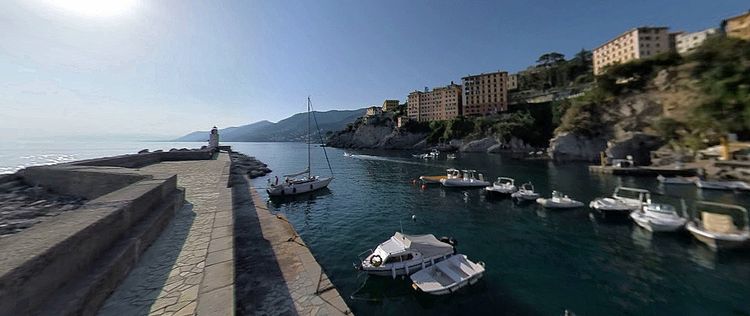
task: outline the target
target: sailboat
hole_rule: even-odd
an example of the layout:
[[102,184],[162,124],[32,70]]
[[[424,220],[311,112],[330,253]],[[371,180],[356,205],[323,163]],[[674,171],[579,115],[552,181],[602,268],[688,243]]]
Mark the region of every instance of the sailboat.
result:
[[309,96],[307,100],[308,122],[307,145],[308,162],[306,170],[292,174],[284,175],[282,181],[277,177],[273,183],[269,178],[267,192],[271,196],[284,196],[295,195],[315,191],[327,187],[334,178],[332,170],[325,147],[322,147],[331,173],[331,177],[324,177],[313,175],[311,168],[311,116],[315,121],[316,126],[322,144],[322,138],[317,124],[317,120],[312,112],[312,106]]

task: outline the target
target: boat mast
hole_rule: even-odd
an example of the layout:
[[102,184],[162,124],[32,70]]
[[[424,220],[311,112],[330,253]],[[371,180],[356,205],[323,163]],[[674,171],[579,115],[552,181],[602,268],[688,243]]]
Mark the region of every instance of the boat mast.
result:
[[311,176],[311,167],[310,169],[311,164],[311,160],[310,129],[310,118],[311,112],[310,114],[311,103],[310,98],[308,95],[307,104],[308,115],[307,119],[308,131],[307,135],[308,163],[308,169],[307,167],[308,175],[308,180]]

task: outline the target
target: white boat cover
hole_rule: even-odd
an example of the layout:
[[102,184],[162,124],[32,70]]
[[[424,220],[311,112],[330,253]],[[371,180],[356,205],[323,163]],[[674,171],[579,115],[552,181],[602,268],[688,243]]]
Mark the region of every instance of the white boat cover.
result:
[[453,246],[440,241],[433,234],[419,235],[407,235],[397,232],[388,241],[381,243],[380,248],[388,254],[395,254],[410,250],[421,253],[423,257],[429,257],[445,255],[453,253]]

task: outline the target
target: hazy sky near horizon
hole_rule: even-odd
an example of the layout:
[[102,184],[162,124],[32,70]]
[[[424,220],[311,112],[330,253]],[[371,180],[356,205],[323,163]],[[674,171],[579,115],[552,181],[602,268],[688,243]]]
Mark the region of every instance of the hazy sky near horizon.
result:
[[124,7],[104,14],[97,10],[103,0],[25,0],[0,1],[0,131],[11,136],[90,135],[129,135],[152,138],[178,136],[194,130],[241,125],[265,119],[275,121],[305,110],[305,98],[310,95],[317,110],[360,108],[394,98],[404,101],[409,91],[448,84],[468,74],[501,70],[515,72],[533,64],[540,54],[554,50],[571,56],[582,48],[591,49],[631,27],[646,25],[670,26],[672,30],[694,31],[719,26],[721,19],[750,9],[747,0],[593,1],[400,1],[286,1],[110,0]]

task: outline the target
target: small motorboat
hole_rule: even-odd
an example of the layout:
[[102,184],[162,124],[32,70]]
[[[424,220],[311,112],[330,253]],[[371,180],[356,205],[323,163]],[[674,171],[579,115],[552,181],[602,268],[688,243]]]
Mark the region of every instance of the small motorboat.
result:
[[678,213],[674,206],[668,204],[656,203],[651,203],[643,206],[642,209],[631,212],[630,216],[636,224],[652,232],[673,232],[681,229],[685,226],[687,219],[681,216]]
[[456,159],[456,155],[454,154],[447,154],[446,157],[449,161],[450,160]]
[[344,152],[344,157],[352,157],[353,155],[352,153]]
[[584,206],[584,203],[573,199],[563,194],[558,191],[552,191],[552,198],[539,198],[535,201],[546,208],[556,208],[563,209],[576,208]]
[[519,190],[518,189],[513,182],[516,181],[512,178],[504,177],[498,177],[496,181],[490,186],[484,188],[489,193],[495,193],[509,195]]
[[485,270],[485,265],[481,261],[476,263],[469,260],[466,255],[459,254],[453,256],[430,267],[427,267],[411,275],[412,287],[427,294],[440,295],[450,294],[467,285],[473,285],[482,277]]
[[644,204],[650,204],[650,192],[646,190],[634,188],[622,187],[617,187],[611,197],[599,198],[590,202],[589,206],[593,209],[601,213],[620,214],[625,214],[629,215],[632,211],[640,210]]
[[446,175],[426,176],[421,176],[419,177],[420,181],[424,183],[425,184],[440,184],[442,179],[447,179],[459,171],[456,169],[451,168],[446,170]]
[[670,177],[665,177],[661,175],[657,175],[657,179],[660,183],[667,184],[691,185],[695,184],[696,180],[698,180],[698,178],[694,177],[684,177],[680,176]]
[[358,263],[354,263],[356,268],[372,275],[389,276],[394,277],[402,275],[408,275],[451,257],[455,254],[455,248],[456,242],[453,238],[442,237],[439,241],[433,234],[421,235],[405,235],[397,231],[391,238],[377,246],[374,250],[370,249],[360,254]]
[[[750,246],[750,226],[748,223],[748,211],[743,207],[736,205],[701,201],[696,204],[696,208],[686,226],[687,229],[694,237],[714,250],[722,250],[746,247]],[[736,220],[740,222],[740,226],[736,225]]]
[[709,181],[705,180],[697,179],[695,183],[697,187],[703,189],[726,190],[750,190],[750,185],[743,181]]
[[540,195],[534,191],[534,187],[531,182],[527,182],[522,185],[517,191],[511,194],[511,198],[515,199],[519,201],[534,201],[540,197]]
[[446,187],[487,187],[490,183],[486,181],[481,173],[476,173],[476,170],[463,170],[449,169],[448,171],[449,173],[447,178],[439,180],[441,184]]
[[412,157],[417,158],[428,160],[429,159],[435,159],[439,157],[439,152],[437,149],[433,149],[430,153],[420,154],[412,155]]

